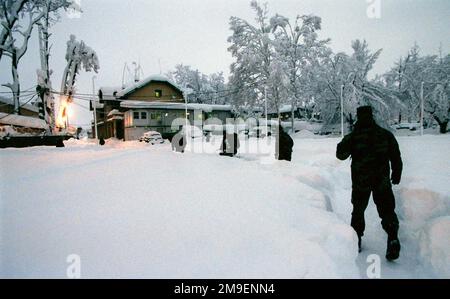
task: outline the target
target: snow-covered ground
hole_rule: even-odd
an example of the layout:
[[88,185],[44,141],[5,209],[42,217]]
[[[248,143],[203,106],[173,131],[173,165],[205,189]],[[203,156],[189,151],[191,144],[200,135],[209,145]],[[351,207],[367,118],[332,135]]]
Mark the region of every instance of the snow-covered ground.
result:
[[221,138],[215,135],[208,144],[197,138],[184,154],[172,153],[169,144],[153,146],[137,142],[109,142],[103,148],[85,141],[68,141],[64,149],[48,147],[0,150],[1,231],[0,248],[0,277],[66,277],[67,257],[73,253],[80,257],[82,278],[130,277],[161,278],[332,278],[342,277],[365,278],[368,255],[377,254],[381,257],[381,278],[450,277],[450,182],[449,136],[399,137],[405,165],[402,185],[394,187],[401,224],[400,238],[403,246],[400,260],[388,264],[384,258],[386,239],[373,204],[369,206],[366,214],[367,227],[362,253],[357,253],[356,236],[349,224],[351,207],[350,161],[340,162],[334,156],[338,138],[317,138],[304,130],[295,135],[295,145],[292,163],[274,160],[271,145],[253,138],[248,142],[242,140],[240,158],[219,157],[216,153]]

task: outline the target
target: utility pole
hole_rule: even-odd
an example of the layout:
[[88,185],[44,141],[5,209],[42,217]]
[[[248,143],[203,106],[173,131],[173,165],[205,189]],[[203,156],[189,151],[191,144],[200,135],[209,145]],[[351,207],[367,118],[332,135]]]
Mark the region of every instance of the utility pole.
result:
[[188,126],[188,100],[187,98],[189,93],[187,92],[188,84],[185,84],[183,90],[183,95],[185,102],[185,132],[183,133],[187,134]]
[[268,112],[267,108],[268,110],[267,95],[267,84],[264,89],[265,105],[265,121],[266,125],[265,123],[266,129],[266,136],[268,136]]
[[420,116],[421,132],[421,136],[425,135],[424,134],[424,82],[422,82],[421,85],[421,95],[420,93],[421,99],[421,111]]
[[184,92],[185,104],[185,127],[187,131],[188,125],[188,109],[187,94],[188,93]]
[[97,118],[96,105],[97,107],[97,98],[95,92],[95,82],[96,76],[93,76],[92,79],[93,97],[94,115],[94,123],[95,137],[97,145],[99,140],[98,135]]
[[341,136],[343,139],[344,135],[344,113],[343,111],[344,107],[343,99],[344,85],[341,85],[340,101],[341,113]]
[[44,12],[44,17],[38,24],[38,30],[40,53],[41,69],[38,73],[38,85],[37,89],[41,99],[39,113],[39,117],[47,122],[49,129],[49,133],[52,134],[55,128],[55,114],[53,97],[51,94],[51,85],[49,63],[49,36],[50,38],[49,29],[49,4],[47,3],[43,6]]

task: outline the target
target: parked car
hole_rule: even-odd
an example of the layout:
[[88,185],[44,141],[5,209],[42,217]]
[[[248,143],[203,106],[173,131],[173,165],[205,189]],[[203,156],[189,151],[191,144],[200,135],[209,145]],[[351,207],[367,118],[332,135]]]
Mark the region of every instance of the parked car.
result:
[[341,134],[341,124],[325,124],[320,128],[316,134],[321,135],[337,135]]
[[145,132],[139,140],[141,142],[145,142],[153,144],[160,144],[164,143],[164,140],[159,132],[153,131],[147,131],[149,132]]
[[420,123],[410,123],[404,122],[406,123],[395,124],[391,126],[393,129],[398,130],[406,129],[411,131],[415,131],[419,129],[420,129]]

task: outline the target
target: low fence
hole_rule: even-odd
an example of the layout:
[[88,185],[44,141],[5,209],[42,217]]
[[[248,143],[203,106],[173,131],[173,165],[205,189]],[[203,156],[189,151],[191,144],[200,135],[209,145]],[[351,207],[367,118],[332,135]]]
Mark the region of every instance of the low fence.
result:
[[7,136],[0,139],[0,148],[23,148],[37,146],[55,146],[62,147],[64,146],[63,141],[74,137],[70,135],[58,135],[56,136]]

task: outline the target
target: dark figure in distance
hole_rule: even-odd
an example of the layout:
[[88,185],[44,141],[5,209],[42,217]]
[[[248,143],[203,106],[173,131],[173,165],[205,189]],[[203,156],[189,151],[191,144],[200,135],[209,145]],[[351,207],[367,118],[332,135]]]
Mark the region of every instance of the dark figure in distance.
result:
[[361,238],[364,234],[365,226],[364,213],[368,203],[371,193],[381,219],[381,223],[388,236],[386,258],[393,261],[399,257],[400,245],[398,238],[399,223],[395,210],[395,200],[391,184],[396,185],[400,183],[402,171],[402,160],[398,144],[392,133],[378,126],[373,119],[372,109],[369,105],[357,108],[357,121],[353,131],[349,134],[338,144],[336,156],[341,160],[345,160],[351,156],[352,198],[353,209],[351,223],[358,236],[359,251],[361,248]]
[[185,148],[187,143],[187,140],[186,135],[183,128],[180,125],[178,133],[173,137],[171,142],[172,144],[172,149],[178,152],[184,153]]
[[228,135],[225,129],[223,131],[223,137],[221,146],[220,151],[221,149],[220,155],[223,156],[227,156],[232,157],[236,155],[240,146],[240,144],[239,139],[237,133],[229,134]]
[[279,126],[279,132],[277,136],[276,137],[276,159],[278,160],[282,160],[291,161],[292,153],[292,149],[294,144],[293,140],[289,135],[289,134],[285,132],[282,126]]

